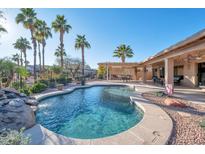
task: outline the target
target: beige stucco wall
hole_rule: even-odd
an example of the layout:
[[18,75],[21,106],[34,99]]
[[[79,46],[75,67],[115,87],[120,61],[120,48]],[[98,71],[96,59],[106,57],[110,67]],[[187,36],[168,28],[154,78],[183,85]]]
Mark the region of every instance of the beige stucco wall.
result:
[[197,75],[198,71],[198,64],[196,63],[185,63],[184,66],[184,72],[183,70],[184,74],[184,80],[182,80],[182,85],[192,87],[194,87],[198,85],[198,79]]
[[136,72],[136,68],[132,67],[134,68],[119,68],[121,67],[117,68],[118,67],[114,68],[116,67],[110,67],[109,71],[110,70],[109,74],[110,73],[112,75],[131,75],[132,79],[132,80],[136,80],[137,79],[136,75],[137,73]]

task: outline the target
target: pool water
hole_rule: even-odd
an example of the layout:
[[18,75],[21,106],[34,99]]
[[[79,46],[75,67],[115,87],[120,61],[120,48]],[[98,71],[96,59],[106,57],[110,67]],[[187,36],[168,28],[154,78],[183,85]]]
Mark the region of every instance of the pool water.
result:
[[125,86],[94,86],[94,87],[78,89],[70,93],[47,98],[47,99],[42,100],[38,106],[39,108],[36,113],[37,121],[39,123],[45,127],[57,133],[68,137],[84,139],[91,139],[104,137],[114,135],[126,130],[132,127],[138,123],[143,117],[143,113],[140,108],[135,105],[130,103],[130,98],[128,98],[136,93],[133,90]]

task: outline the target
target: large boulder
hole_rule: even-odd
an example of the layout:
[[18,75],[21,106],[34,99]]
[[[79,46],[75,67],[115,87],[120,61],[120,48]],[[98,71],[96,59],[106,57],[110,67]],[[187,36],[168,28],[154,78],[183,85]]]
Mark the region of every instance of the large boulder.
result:
[[35,125],[35,117],[33,109],[32,109],[29,105],[25,104],[24,100],[20,98],[16,98],[14,99],[5,99],[2,101],[0,101],[0,129],[7,128],[19,130],[20,129],[23,127],[25,128],[29,128]]
[[26,98],[25,103],[32,106],[37,106],[39,102],[35,99],[27,99]]
[[172,98],[166,98],[164,101],[164,103],[168,106],[182,107],[182,108],[187,106],[182,102],[176,99]]

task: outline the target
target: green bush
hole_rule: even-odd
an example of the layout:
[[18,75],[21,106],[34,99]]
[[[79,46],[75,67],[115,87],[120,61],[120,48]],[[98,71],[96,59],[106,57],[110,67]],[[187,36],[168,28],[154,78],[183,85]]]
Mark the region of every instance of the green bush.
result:
[[47,85],[48,87],[49,85],[49,80],[46,80],[42,79],[37,82],[39,82]]
[[11,86],[13,86],[11,87],[15,89],[18,90],[20,86],[20,82],[13,82]]
[[37,82],[39,83],[35,83],[31,88],[31,92],[34,93],[39,93],[43,91],[47,88],[47,85],[43,83]]
[[24,86],[21,90],[20,88],[20,92],[26,94],[28,96],[30,96],[31,92],[29,87],[28,86]]
[[30,140],[30,136],[26,136],[23,134],[24,128],[23,128],[19,131],[9,129],[5,129],[1,130],[0,135],[0,145],[25,145],[29,144]]
[[56,79],[56,80],[58,84],[62,84],[66,85],[67,84],[67,80],[66,77],[62,76]]

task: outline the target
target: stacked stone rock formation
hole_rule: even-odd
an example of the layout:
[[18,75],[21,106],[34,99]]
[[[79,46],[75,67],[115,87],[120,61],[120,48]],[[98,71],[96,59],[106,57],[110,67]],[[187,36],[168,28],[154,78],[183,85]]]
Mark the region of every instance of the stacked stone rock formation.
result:
[[35,98],[26,96],[25,94],[17,92],[16,90],[10,89],[0,89],[0,130],[6,128],[8,128],[18,130],[22,128],[23,127],[26,129],[32,127],[34,124],[35,126],[35,116],[34,111],[38,108],[35,106],[39,103],[38,102]]

